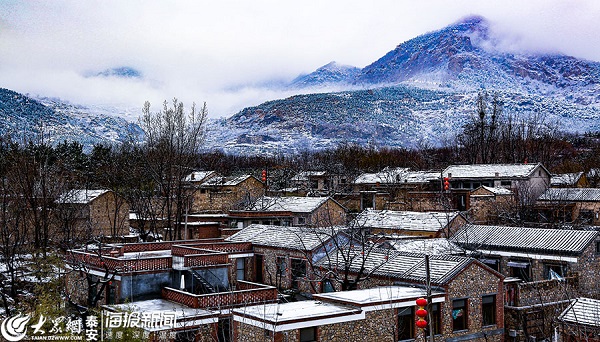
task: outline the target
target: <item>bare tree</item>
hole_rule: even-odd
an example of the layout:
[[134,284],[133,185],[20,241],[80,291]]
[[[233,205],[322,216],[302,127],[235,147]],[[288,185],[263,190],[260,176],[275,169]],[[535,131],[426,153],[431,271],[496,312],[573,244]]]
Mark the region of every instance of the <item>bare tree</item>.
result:
[[165,100],[162,111],[154,113],[150,111],[150,102],[145,102],[143,109],[143,113],[140,124],[145,134],[145,141],[143,147],[143,168],[153,183],[157,199],[162,202],[161,209],[168,231],[168,239],[182,239],[181,224],[186,209],[187,201],[184,186],[184,178],[193,168],[197,162],[198,154],[204,140],[207,111],[206,103],[198,112],[194,103],[189,113],[185,113],[183,104],[176,99],[173,99],[171,108]]

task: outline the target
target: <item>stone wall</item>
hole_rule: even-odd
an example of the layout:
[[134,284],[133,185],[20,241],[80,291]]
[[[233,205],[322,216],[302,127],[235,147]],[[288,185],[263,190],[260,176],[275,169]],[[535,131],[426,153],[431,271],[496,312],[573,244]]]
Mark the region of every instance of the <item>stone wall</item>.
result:
[[[312,285],[316,286],[315,274],[311,268],[311,264],[307,259],[307,255],[300,251],[279,249],[275,249],[264,247],[255,246],[254,249],[255,254],[259,254],[263,256],[263,283],[269,285],[276,287],[283,290],[292,288],[291,265],[291,259],[302,259],[306,260],[306,268],[307,274],[306,279],[298,281],[298,291],[304,293],[313,293]],[[284,259],[286,268],[282,275],[279,275],[277,269],[277,260],[278,256]],[[251,263],[253,264],[254,258]]]
[[[503,305],[504,291],[501,279],[486,268],[478,263],[473,263],[458,275],[447,287],[447,301],[441,305],[442,315],[442,334],[445,339],[460,339],[468,337],[472,340],[479,341],[503,341],[504,315]],[[468,312],[467,325],[468,329],[457,332],[453,331],[452,302],[455,299],[466,299],[468,304],[467,310]],[[482,296],[496,294],[496,324],[489,326],[482,326]]]
[[333,200],[329,199],[313,212],[311,214],[309,218],[307,219],[306,224],[310,226],[317,227],[326,227],[331,226],[342,225],[346,224],[346,213],[344,208]]
[[95,199],[89,204],[89,223],[92,228],[92,235],[99,235],[110,236],[117,235],[129,235],[129,207],[127,203],[113,192],[109,191]]

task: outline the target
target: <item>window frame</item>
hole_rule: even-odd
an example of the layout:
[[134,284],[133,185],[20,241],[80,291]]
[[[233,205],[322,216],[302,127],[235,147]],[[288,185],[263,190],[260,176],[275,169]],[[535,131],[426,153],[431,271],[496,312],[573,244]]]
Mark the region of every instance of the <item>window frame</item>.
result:
[[[397,314],[398,328],[398,341],[403,341],[414,340],[416,335],[415,328],[415,323],[416,319],[414,306],[410,306],[408,307],[404,307],[398,308]],[[407,332],[404,328],[408,328]]]
[[[497,304],[497,294],[491,294],[487,295],[483,295],[481,298],[481,311],[482,327],[497,325],[497,316],[496,312]],[[491,309],[491,320],[486,320],[486,309]],[[486,303],[484,299],[489,298],[492,300],[491,303]]]
[[[469,302],[468,298],[457,298],[452,300],[452,308],[451,312],[452,318],[452,331],[454,332],[468,330],[469,328],[469,322],[468,318],[469,312],[468,308],[469,306]],[[457,318],[454,318],[454,311],[457,310],[457,302],[463,302],[462,306],[458,306],[458,308],[463,310],[461,316],[456,317],[461,317],[460,322],[464,322],[457,327]]]

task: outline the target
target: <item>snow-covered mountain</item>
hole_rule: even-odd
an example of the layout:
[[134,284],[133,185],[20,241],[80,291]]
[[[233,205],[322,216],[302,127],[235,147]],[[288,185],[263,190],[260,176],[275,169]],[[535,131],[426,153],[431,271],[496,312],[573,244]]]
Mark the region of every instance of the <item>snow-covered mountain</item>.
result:
[[7,134],[18,141],[22,141],[24,137],[31,139],[38,137],[43,137],[45,142],[54,143],[65,141],[76,141],[82,144],[85,150],[90,150],[96,143],[116,143],[125,141],[131,137],[138,139],[142,136],[142,131],[137,125],[118,117],[101,114],[96,110],[63,102],[57,99],[45,98],[36,99],[10,90],[0,88],[0,135]]
[[244,152],[295,151],[300,149],[329,147],[343,141],[382,146],[415,146],[422,142],[438,145],[453,137],[470,115],[475,114],[477,93],[483,89],[491,93],[496,93],[504,103],[504,112],[522,118],[537,116],[547,123],[558,123],[567,131],[600,131],[600,63],[583,60],[559,54],[540,54],[504,50],[502,38],[495,36],[485,18],[475,16],[467,18],[440,30],[422,35],[401,44],[373,63],[361,69],[331,63],[318,69],[313,73],[296,78],[288,87],[302,88],[299,93],[321,87],[347,89],[342,92],[301,95],[264,103],[258,106],[245,109],[228,119],[214,122],[211,128],[220,139],[211,139],[210,143],[228,150]]
[[289,85],[290,88],[326,87],[332,85],[347,85],[354,80],[361,70],[360,68],[346,65],[341,65],[333,61],[319,68],[315,71],[309,74],[299,76],[292,81]]

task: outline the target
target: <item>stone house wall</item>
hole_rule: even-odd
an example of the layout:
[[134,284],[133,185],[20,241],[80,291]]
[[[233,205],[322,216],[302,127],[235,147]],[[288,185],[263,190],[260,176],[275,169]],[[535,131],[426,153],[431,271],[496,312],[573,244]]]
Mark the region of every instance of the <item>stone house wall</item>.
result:
[[97,235],[109,236],[116,235],[129,235],[129,207],[125,200],[121,198],[111,191],[110,191],[98,197],[89,203],[89,222],[92,228],[92,234]]
[[514,196],[510,195],[481,195],[471,192],[470,200],[471,208],[470,214],[474,224],[487,224],[496,223],[498,218],[502,213],[509,212],[515,208]]
[[[465,269],[452,280],[446,287],[447,298],[445,303],[441,304],[442,316],[442,334],[445,340],[450,340],[455,339],[459,340],[467,338],[477,341],[503,341],[504,315],[503,305],[504,291],[503,285],[499,275],[487,267],[475,262]],[[458,332],[453,332],[452,305],[453,299],[466,299],[468,304],[467,330],[462,330]],[[482,326],[482,296],[486,295],[496,295],[496,324],[489,326]]]
[[346,224],[346,213],[345,209],[335,201],[331,199],[329,199],[310,214],[307,219],[306,222],[307,225],[315,227],[325,227],[329,226],[342,225]]
[[231,186],[217,186],[204,187],[194,190],[193,195],[192,212],[224,212],[235,209],[241,209],[246,204],[264,194],[265,185],[254,177],[250,177],[238,184]]
[[[307,259],[307,254],[301,251],[295,250],[270,248],[262,246],[254,246],[254,254],[259,254],[263,256],[263,283],[269,285],[277,287],[284,290],[292,288],[292,280],[291,259],[299,259],[306,260],[306,280],[302,280],[298,281],[298,291],[302,293],[311,293],[315,292],[310,284],[314,282],[309,280],[315,280],[315,274],[311,267],[311,263]],[[281,277],[278,273],[277,258],[283,258],[286,267]],[[253,264],[252,269],[255,275],[254,259],[249,263]],[[312,284],[316,288],[316,284]]]

